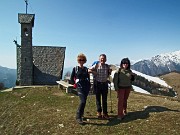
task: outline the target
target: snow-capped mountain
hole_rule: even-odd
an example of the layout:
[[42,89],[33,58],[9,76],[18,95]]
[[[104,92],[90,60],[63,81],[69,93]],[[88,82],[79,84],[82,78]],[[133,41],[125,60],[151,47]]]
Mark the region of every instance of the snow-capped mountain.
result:
[[180,71],[180,50],[178,51],[177,51],[169,53],[162,54],[155,56],[150,59],[146,60],[142,60],[137,62],[132,65],[132,69],[133,69],[140,72],[148,75],[155,76],[162,74],[168,73],[174,71]]

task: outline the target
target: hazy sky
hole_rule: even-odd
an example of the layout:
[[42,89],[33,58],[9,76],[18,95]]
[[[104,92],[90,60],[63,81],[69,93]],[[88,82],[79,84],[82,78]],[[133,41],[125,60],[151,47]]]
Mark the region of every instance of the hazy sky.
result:
[[[93,63],[93,61],[98,59],[98,57],[101,53],[105,53],[108,59],[107,63],[112,64],[118,64],[123,57],[128,57],[132,60],[146,59],[159,54],[180,50],[180,0],[29,0],[28,13],[35,14],[35,22],[33,30],[33,45],[38,46],[59,46],[66,47],[65,67],[75,66],[77,64],[76,59],[77,54],[83,52],[87,57],[87,65]],[[16,48],[13,42],[14,38],[18,40],[19,45],[21,41],[20,36],[20,25],[18,22],[18,13],[25,13],[25,4],[24,0],[0,0],[0,7],[0,65],[5,67],[16,68]]]

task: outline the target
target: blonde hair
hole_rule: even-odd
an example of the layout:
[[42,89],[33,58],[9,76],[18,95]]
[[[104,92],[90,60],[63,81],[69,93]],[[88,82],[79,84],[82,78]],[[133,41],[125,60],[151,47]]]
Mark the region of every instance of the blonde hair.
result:
[[81,54],[78,54],[77,59],[78,63],[80,59],[84,59],[85,64],[87,60],[85,55],[83,53],[79,53]]

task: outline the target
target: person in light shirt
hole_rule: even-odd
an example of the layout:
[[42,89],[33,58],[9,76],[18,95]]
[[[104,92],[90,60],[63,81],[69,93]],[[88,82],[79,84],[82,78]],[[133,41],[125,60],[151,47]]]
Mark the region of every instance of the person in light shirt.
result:
[[[108,87],[108,78],[111,73],[111,69],[110,69],[108,64],[106,64],[106,56],[105,54],[101,54],[99,57],[99,61],[90,68],[90,70],[93,74],[95,77],[95,82],[94,80],[96,98],[97,114],[98,118],[110,119],[109,118],[109,117],[107,109],[107,103]],[[102,100],[101,102],[101,98],[102,96]],[[102,106],[101,104],[102,102]]]

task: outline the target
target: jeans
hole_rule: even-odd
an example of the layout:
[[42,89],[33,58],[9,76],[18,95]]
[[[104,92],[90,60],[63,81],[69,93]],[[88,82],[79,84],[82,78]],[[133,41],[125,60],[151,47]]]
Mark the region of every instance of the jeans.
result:
[[77,110],[76,116],[76,120],[77,119],[83,118],[81,117],[83,116],[86,103],[87,97],[89,93],[90,87],[90,85],[89,81],[81,81],[77,83],[77,88],[78,94],[80,101],[79,106]]
[[[107,102],[108,88],[108,83],[106,82],[96,82],[97,87],[96,88],[96,100],[97,112],[102,112],[103,110],[103,114],[107,114],[108,113],[107,110]],[[102,107],[101,104],[101,96],[102,98]]]

